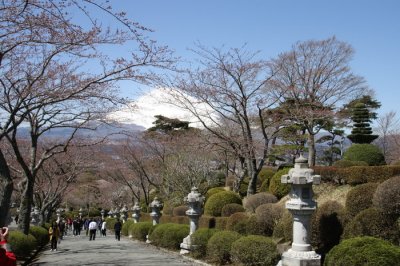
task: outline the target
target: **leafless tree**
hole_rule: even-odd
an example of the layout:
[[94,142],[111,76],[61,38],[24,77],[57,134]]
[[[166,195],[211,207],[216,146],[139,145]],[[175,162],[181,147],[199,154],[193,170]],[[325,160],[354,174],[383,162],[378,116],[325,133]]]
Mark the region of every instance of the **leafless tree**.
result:
[[343,104],[345,100],[355,98],[365,92],[366,86],[363,78],[352,73],[350,67],[349,63],[354,53],[354,51],[350,45],[344,42],[338,41],[334,36],[325,40],[315,41],[314,40],[296,43],[290,51],[280,54],[277,58],[273,60],[273,69],[275,69],[276,74],[269,84],[277,94],[276,97],[281,99],[281,102],[288,106],[288,118],[306,129],[309,137],[308,139],[309,161],[310,166],[315,165],[315,135],[333,118],[339,104]]
[[[27,1],[1,1],[0,12],[0,36],[2,45],[0,49],[0,78],[1,94],[0,141],[8,140],[12,146],[19,164],[25,175],[26,180],[21,202],[20,225],[26,235],[28,232],[34,183],[37,173],[45,161],[55,155],[66,151],[80,128],[93,128],[89,121],[98,120],[116,104],[124,102],[117,96],[116,82],[120,80],[129,80],[142,83],[148,83],[157,79],[157,75],[152,71],[156,68],[171,68],[174,61],[168,49],[145,37],[149,30],[128,19],[124,13],[117,13],[107,6],[91,0],[80,2],[69,0],[60,2],[31,0]],[[0,154],[0,170],[1,178],[6,188],[0,198],[0,224],[4,224],[4,220],[8,213],[9,199],[12,189],[12,183],[4,156]],[[45,133],[55,129],[71,127],[73,132],[65,139],[56,141],[51,146],[43,146],[39,154],[40,140]],[[30,143],[28,157],[23,157],[17,133],[24,122],[30,127],[29,137]],[[110,47],[119,47],[128,43],[133,50],[130,56],[113,56],[103,51]],[[106,14],[119,23],[117,27],[106,27],[97,19]],[[85,18],[79,22],[73,14],[78,12]]]
[[238,189],[245,176],[249,176],[250,180],[247,193],[249,195],[256,193],[256,185],[257,177],[268,155],[270,138],[274,135],[274,122],[265,115],[267,110],[276,103],[272,97],[267,85],[268,81],[273,77],[273,73],[268,62],[257,58],[258,54],[245,51],[245,47],[238,49],[230,49],[226,51],[219,49],[211,49],[198,45],[194,51],[199,57],[199,67],[188,70],[180,75],[169,87],[174,88],[171,93],[174,98],[175,104],[190,111],[198,120],[207,131],[224,143],[224,147],[229,147],[231,154],[235,154],[240,166],[237,172],[239,177],[234,188]]
[[379,137],[376,141],[379,146],[380,146],[385,157],[385,161],[388,163],[398,159],[399,154],[400,142],[398,141],[400,133],[400,122],[397,116],[396,112],[392,111],[381,116],[377,118],[377,126],[375,130]]

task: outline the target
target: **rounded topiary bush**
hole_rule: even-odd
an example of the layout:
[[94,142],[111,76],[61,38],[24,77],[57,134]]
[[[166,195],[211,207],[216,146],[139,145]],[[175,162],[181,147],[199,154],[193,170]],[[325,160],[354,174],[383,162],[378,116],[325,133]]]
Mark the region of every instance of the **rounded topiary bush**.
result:
[[237,232],[241,234],[246,234],[246,224],[248,217],[248,215],[244,212],[239,212],[232,214],[228,219],[226,225],[226,229],[229,230]]
[[160,224],[150,233],[149,238],[154,245],[165,248],[169,249],[178,250],[182,241],[189,233],[189,225],[177,224],[168,223],[166,224]]
[[244,212],[245,210],[243,206],[239,204],[235,203],[229,203],[231,204],[227,204],[222,208],[221,215],[221,216],[226,217],[228,217],[235,213],[240,212]]
[[38,244],[34,236],[30,234],[28,235],[23,234],[23,232],[19,231],[10,231],[8,239],[8,243],[10,243],[12,250],[16,256],[17,258],[21,258],[28,257],[37,246]]
[[213,195],[220,192],[225,191],[226,191],[224,187],[215,187],[210,189],[206,192],[205,199],[206,201]]
[[188,206],[182,205],[183,206],[178,206],[174,208],[173,209],[173,216],[186,216],[186,213],[185,212],[189,209]]
[[368,166],[368,163],[363,161],[355,161],[343,160],[339,160],[333,163],[334,168],[335,167],[344,168],[355,166]]
[[34,236],[39,246],[43,246],[47,244],[49,242],[49,238],[48,229],[47,231],[44,227],[38,226],[30,226],[29,233]]
[[121,233],[124,236],[129,236],[129,233],[130,227],[133,223],[134,225],[134,220],[132,219],[128,219],[128,220],[124,222],[122,226]]
[[342,241],[339,245],[335,246],[327,255],[325,259],[324,266],[346,266],[350,265],[359,266],[389,266],[398,265],[400,261],[400,248],[386,241],[371,237],[358,237]]
[[220,230],[214,229],[205,228],[201,228],[197,230],[191,235],[191,240],[193,245],[196,247],[191,253],[191,255],[195,258],[202,258],[206,257],[207,248],[207,244],[209,240],[215,233],[219,231]]
[[264,235],[264,225],[258,221],[256,214],[251,214],[247,220],[246,223],[246,235]]
[[262,236],[251,235],[240,238],[233,243],[231,249],[231,253],[232,261],[239,264],[244,265],[256,265],[275,266],[279,260],[280,255],[277,251],[277,246],[274,241],[270,238]]
[[396,176],[389,179],[380,184],[377,188],[374,194],[373,199],[373,205],[381,210],[385,213],[399,217],[400,215],[400,176]]
[[371,236],[381,238],[391,242],[396,243],[399,239],[398,228],[396,220],[393,216],[387,215],[379,210],[375,208],[370,208],[362,211],[357,215],[345,226],[343,238],[350,238],[360,236]]
[[273,237],[277,239],[280,239],[286,242],[292,241],[293,235],[293,217],[291,213],[286,209],[285,209],[282,216],[278,221],[274,229],[273,233]]
[[290,185],[281,183],[281,176],[288,173],[290,169],[289,168],[285,168],[281,170],[274,174],[275,175],[271,178],[269,188],[269,192],[276,196],[279,200],[290,192]]
[[140,223],[133,224],[130,228],[131,234],[132,232],[132,237],[139,240],[144,241],[146,240],[146,236],[148,235],[151,228],[153,227],[152,222],[138,222]]
[[372,205],[372,199],[375,192],[378,186],[378,184],[374,183],[365,183],[367,184],[362,184],[355,187],[351,189],[348,193],[346,197],[346,202],[345,204],[347,213],[351,216],[353,217],[363,210],[370,208]]
[[222,265],[231,262],[230,250],[233,243],[241,237],[239,233],[231,231],[219,231],[214,234],[209,240],[207,244],[207,257],[210,261]]
[[214,216],[221,216],[222,208],[226,205],[232,203],[242,204],[242,201],[240,197],[237,193],[230,191],[223,191],[217,193],[213,195],[206,201],[204,209],[204,213],[207,215]]
[[116,222],[116,218],[110,217],[109,217],[105,219],[106,221],[106,228],[109,230],[114,230],[114,226]]
[[315,246],[320,253],[324,253],[328,252],[331,248],[339,243],[345,224],[345,210],[343,206],[339,203],[335,201],[328,201],[323,204],[317,208],[316,212],[313,214],[311,224],[312,231],[311,236],[311,242],[313,246]]
[[367,163],[367,164],[371,166],[376,165],[384,165],[385,163],[384,155],[383,154],[378,147],[372,144],[354,144],[348,148],[342,157],[346,160],[353,161],[363,161]]
[[[262,168],[262,169],[258,175],[258,180],[259,180],[261,184],[266,184],[264,185],[267,189],[268,188],[270,179],[271,179],[276,172],[276,171],[270,168]],[[266,191],[267,190],[263,190],[259,189],[262,191]]]
[[279,200],[273,194],[266,192],[260,192],[262,193],[257,193],[248,197],[245,198],[243,202],[243,205],[246,210],[246,211],[253,212],[261,205],[269,203],[275,203]]
[[262,230],[261,230],[263,235],[267,236],[271,236],[272,235],[276,225],[278,224],[278,222],[281,218],[284,212],[284,208],[280,205],[271,203],[267,203],[260,206],[255,210],[255,212],[258,223]]

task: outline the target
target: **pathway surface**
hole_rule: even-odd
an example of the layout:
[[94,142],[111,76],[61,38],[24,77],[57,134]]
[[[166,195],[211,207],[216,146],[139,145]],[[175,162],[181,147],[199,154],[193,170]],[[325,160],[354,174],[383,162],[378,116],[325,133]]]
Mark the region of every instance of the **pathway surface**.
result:
[[98,266],[103,265],[137,265],[156,266],[166,265],[170,266],[175,265],[206,265],[182,256],[175,252],[160,250],[153,246],[142,242],[121,237],[121,241],[116,241],[113,235],[108,236],[104,238],[97,236],[95,241],[89,241],[89,238],[85,236],[76,237],[69,235],[62,240],[58,247],[57,251],[50,251],[50,247],[46,247],[44,251],[33,261],[28,265],[33,266],[40,265],[53,266],[61,266],[72,265],[76,266],[83,265],[94,265]]

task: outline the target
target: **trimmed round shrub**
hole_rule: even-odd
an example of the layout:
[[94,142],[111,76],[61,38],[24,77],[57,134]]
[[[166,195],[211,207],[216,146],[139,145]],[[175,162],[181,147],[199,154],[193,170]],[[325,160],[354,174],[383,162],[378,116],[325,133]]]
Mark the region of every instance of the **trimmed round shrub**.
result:
[[389,179],[380,184],[377,188],[374,194],[373,199],[373,205],[381,210],[385,213],[399,217],[400,215],[400,176],[396,176]]
[[275,203],[279,200],[273,194],[266,192],[260,192],[262,193],[257,193],[248,197],[246,197],[243,201],[243,205],[246,210],[246,211],[253,212],[261,205],[269,203]]
[[244,212],[237,212],[229,217],[226,224],[226,230],[229,230],[237,232],[241,234],[246,234],[246,224],[248,219],[248,215]]
[[374,183],[365,183],[367,184],[362,184],[355,187],[349,191],[346,197],[346,202],[345,204],[347,213],[351,216],[353,217],[363,210],[370,208],[372,205],[372,199],[375,192],[378,186],[378,184]]
[[214,229],[205,228],[201,228],[197,230],[191,235],[191,238],[192,244],[196,246],[196,247],[191,253],[191,255],[195,258],[202,258],[206,257],[207,245],[207,244],[209,240],[215,233],[219,231],[220,230]]
[[246,223],[246,235],[264,235],[264,229],[263,224],[258,221],[256,214],[251,214],[247,220]]
[[242,237],[233,243],[231,249],[231,255],[233,263],[239,263],[242,265],[255,265],[276,266],[279,260],[280,255],[277,251],[277,246],[274,241],[270,238],[262,236],[251,235]]
[[269,186],[269,181],[273,176],[276,172],[276,171],[270,168],[262,168],[259,174],[258,175],[258,179],[260,182],[261,183],[267,183]]
[[343,238],[350,238],[360,236],[371,236],[380,238],[384,239],[393,243],[398,243],[399,237],[397,224],[396,219],[392,216],[387,215],[379,210],[375,208],[370,208],[362,211],[351,220],[345,227],[344,231]]
[[231,262],[230,250],[233,243],[241,237],[239,233],[231,231],[220,231],[213,234],[213,235],[209,240],[207,244],[207,257],[210,261],[222,265]]
[[160,224],[153,230],[149,236],[149,240],[150,239],[154,245],[165,248],[174,250],[178,250],[182,241],[189,233],[189,225],[175,224],[168,223],[166,224]]
[[213,195],[220,192],[225,191],[226,191],[224,187],[215,187],[210,189],[206,192],[205,199],[206,201]]
[[227,204],[222,208],[221,215],[221,216],[226,217],[228,217],[235,213],[240,212],[244,212],[245,210],[243,206],[239,204],[235,203],[229,203],[231,204]]
[[165,215],[173,215],[173,209],[174,207],[172,203],[168,201],[164,202],[162,210],[162,214]]
[[152,222],[138,222],[140,223],[133,224],[130,228],[131,234],[132,232],[132,237],[139,240],[144,241],[146,240],[146,236],[148,235],[151,228],[153,227]]
[[129,236],[129,230],[131,225],[134,224],[134,220],[132,219],[128,219],[128,220],[124,222],[122,226],[121,233],[124,236]]
[[39,246],[43,246],[47,244],[49,242],[49,238],[48,229],[47,231],[44,227],[38,226],[30,226],[29,233],[30,234],[34,236]]
[[215,217],[215,228],[220,230],[224,230],[226,229],[226,225],[229,217]]
[[313,214],[311,224],[312,231],[311,236],[311,241],[312,245],[316,247],[318,252],[325,253],[329,251],[333,246],[337,245],[340,241],[341,236],[343,232],[345,221],[345,210],[343,206],[339,203],[335,201],[328,201],[318,207],[315,213]]
[[274,238],[283,240],[284,242],[288,242],[292,241],[293,235],[293,217],[291,213],[286,209],[285,209],[283,214],[281,218],[276,225],[273,232],[273,236]]
[[110,217],[109,217],[105,219],[106,221],[106,228],[109,230],[114,230],[114,226],[116,222],[116,218]]
[[182,206],[178,206],[174,208],[173,209],[173,216],[186,216],[186,213],[185,213],[189,208],[190,207],[184,205]]
[[339,160],[333,163],[334,168],[335,167],[344,168],[355,166],[368,166],[368,163],[363,161],[355,161],[343,160]]
[[269,192],[276,196],[279,200],[290,192],[290,185],[281,183],[281,176],[288,173],[290,169],[288,168],[284,168],[286,169],[279,170],[271,179],[269,187]]
[[348,148],[342,157],[346,160],[353,161],[362,161],[366,162],[369,166],[382,165],[386,164],[385,161],[383,153],[382,153],[378,147],[372,144],[354,144]]
[[23,232],[19,231],[10,231],[9,235],[8,240],[11,246],[13,251],[17,258],[23,258],[28,257],[37,246],[37,241],[33,235],[32,234],[26,235]]
[[262,235],[268,236],[272,236],[274,230],[276,225],[278,224],[278,222],[281,218],[284,212],[284,208],[280,205],[271,203],[267,203],[260,206],[255,210],[256,217],[262,233]]
[[207,215],[214,216],[221,216],[222,208],[226,205],[232,203],[242,204],[242,201],[240,197],[237,193],[230,191],[223,191],[217,193],[213,195],[206,201],[204,209],[204,213]]
[[335,246],[327,255],[325,259],[324,266],[346,266],[350,265],[355,266],[389,266],[398,265],[400,260],[400,248],[386,241],[371,237],[358,237],[342,241],[339,245]]

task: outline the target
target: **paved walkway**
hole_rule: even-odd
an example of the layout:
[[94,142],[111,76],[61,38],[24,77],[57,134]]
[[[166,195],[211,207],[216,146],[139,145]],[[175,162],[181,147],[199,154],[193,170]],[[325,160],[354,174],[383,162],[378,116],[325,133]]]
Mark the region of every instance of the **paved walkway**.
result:
[[64,238],[58,246],[57,251],[50,251],[50,247],[46,247],[44,251],[32,262],[28,265],[34,266],[39,265],[57,266],[74,265],[94,265],[98,266],[103,265],[145,265],[150,266],[171,265],[206,265],[201,263],[193,261],[178,254],[178,253],[160,250],[153,246],[142,242],[121,237],[121,241],[116,241],[113,235],[108,236],[104,238],[97,236],[95,241],[89,241],[89,238],[85,236],[75,237],[70,235]]

